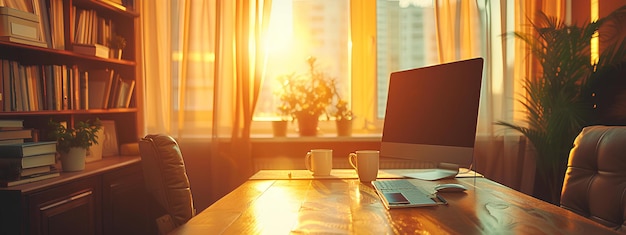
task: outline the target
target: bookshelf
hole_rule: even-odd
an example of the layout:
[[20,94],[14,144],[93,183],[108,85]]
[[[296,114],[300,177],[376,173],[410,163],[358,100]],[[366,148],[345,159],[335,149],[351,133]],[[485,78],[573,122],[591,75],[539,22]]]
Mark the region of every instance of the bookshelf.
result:
[[[140,44],[141,46],[139,14],[135,9],[139,9],[140,0],[32,0],[34,9],[38,5],[42,11],[47,5],[48,20],[38,22],[43,31],[40,37],[48,46],[39,46],[0,40],[0,61],[10,61],[22,67],[31,68],[38,75],[11,76],[11,82],[20,83],[24,79],[33,80],[38,79],[42,85],[22,85],[20,90],[16,89],[16,85],[10,85],[11,89],[6,89],[8,73],[0,73],[1,78],[2,106],[0,110],[0,119],[24,119],[24,127],[38,130],[40,140],[48,140],[48,120],[64,121],[73,126],[75,122],[94,119],[111,120],[115,122],[118,144],[136,143],[139,139],[140,111],[142,92]],[[115,102],[115,104],[128,104],[128,105],[91,108],[84,106],[88,102],[85,97],[88,84],[82,89],[82,78],[86,73],[88,82],[90,72],[98,70],[112,70],[116,76],[127,82],[134,80],[129,102]],[[93,36],[92,44],[107,44],[105,37],[112,35],[122,36],[127,42],[120,59],[86,54],[75,52],[73,45],[78,43],[75,34],[79,31]],[[67,89],[66,93],[53,90],[44,91],[52,83],[58,83],[60,80],[72,80],[61,84],[61,90]],[[80,12],[90,12],[92,23],[78,23]],[[58,73],[45,73],[51,67],[65,68],[67,79]],[[53,17],[62,18],[62,31],[49,29],[57,20]],[[11,92],[26,93],[19,102]],[[23,105],[19,107],[10,107],[17,102]],[[2,66],[0,72],[7,71],[6,66]],[[54,6],[58,6],[60,10],[53,12]],[[85,44],[85,40],[81,39],[80,44]],[[64,108],[63,102],[69,102]],[[50,22],[48,26],[44,22]],[[54,45],[49,41],[55,41]],[[64,88],[68,84],[68,88]]]
[[[15,4],[40,7],[39,13],[47,13],[48,17],[39,17],[38,27],[43,27],[37,36],[44,43],[29,43],[17,37],[8,41],[0,24],[0,89],[1,95],[0,120],[23,120],[23,127],[35,129],[40,141],[49,140],[49,120],[63,121],[72,126],[77,122],[97,119],[114,121],[117,144],[138,143],[141,123],[142,92],[140,14],[141,0],[0,0],[0,7]],[[77,172],[61,172],[58,177],[10,187],[0,188],[0,207],[4,213],[0,213],[0,234],[65,234],[70,233],[93,234],[129,234],[156,233],[148,214],[139,156],[122,156],[112,155],[86,164],[85,170]],[[133,89],[122,93],[131,100],[122,102],[107,102],[116,106],[89,107],[88,96],[90,76],[104,70],[114,71],[115,77],[133,84]],[[107,42],[102,35],[119,35],[125,39],[126,44],[121,57],[80,53],[74,48],[73,44],[98,44],[106,46]],[[89,12],[92,21],[80,23],[78,12]],[[80,42],[75,41],[78,28],[83,36]],[[11,11],[0,11],[0,19],[7,16]],[[54,71],[59,67],[67,69],[60,75]],[[21,70],[30,72],[18,76]],[[92,39],[85,39],[85,35],[91,35]],[[52,22],[57,22],[57,27],[52,27]],[[7,71],[6,62],[12,66]],[[49,226],[52,220],[56,226]],[[62,20],[63,24],[58,24],[57,20]],[[66,81],[59,85],[57,81]]]

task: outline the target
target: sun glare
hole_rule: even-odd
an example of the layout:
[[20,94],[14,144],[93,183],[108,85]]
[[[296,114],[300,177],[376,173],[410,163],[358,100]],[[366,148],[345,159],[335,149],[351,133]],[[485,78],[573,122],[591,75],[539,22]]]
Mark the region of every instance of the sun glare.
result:
[[293,198],[293,192],[283,188],[275,187],[265,193],[255,203],[253,207],[253,214],[259,225],[263,225],[263,227],[256,228],[260,233],[273,234],[285,233],[290,231],[298,219],[297,214],[300,205],[288,202]]

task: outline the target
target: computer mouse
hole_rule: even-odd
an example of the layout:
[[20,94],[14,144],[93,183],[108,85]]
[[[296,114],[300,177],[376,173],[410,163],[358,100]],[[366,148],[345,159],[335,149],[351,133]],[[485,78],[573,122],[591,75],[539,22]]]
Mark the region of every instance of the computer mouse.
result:
[[450,183],[448,184],[441,184],[437,185],[434,189],[438,192],[462,192],[468,189],[463,185],[454,183]]

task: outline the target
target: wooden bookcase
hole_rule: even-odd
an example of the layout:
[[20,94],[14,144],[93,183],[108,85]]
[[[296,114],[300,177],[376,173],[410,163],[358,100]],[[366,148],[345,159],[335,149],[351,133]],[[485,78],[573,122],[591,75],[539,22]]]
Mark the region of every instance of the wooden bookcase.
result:
[[[24,120],[24,127],[38,130],[40,140],[49,139],[48,120],[65,121],[72,126],[79,121],[99,119],[115,121],[118,144],[135,143],[139,140],[140,112],[142,92],[141,55],[140,21],[138,12],[140,0],[124,0],[125,8],[114,5],[115,0],[44,0],[48,3],[56,1],[62,4],[63,12],[63,32],[64,40],[64,49],[57,49],[34,46],[4,41],[0,41],[0,59],[4,60],[17,61],[20,65],[33,66],[64,65],[70,68],[78,68],[80,72],[101,69],[111,69],[125,79],[134,80],[135,85],[129,107],[120,108],[88,109],[77,108],[61,109],[43,109],[24,111],[7,110],[4,108],[0,110],[0,119],[17,119]],[[75,27],[74,22],[78,20],[76,14],[76,9],[85,9],[95,11],[99,17],[110,20],[114,26],[113,33],[126,38],[127,44],[123,51],[121,59],[99,57],[77,53],[73,51]],[[9,98],[9,94],[3,93],[2,100]]]
[[[16,62],[20,65],[41,67],[55,65],[60,65],[84,71],[111,69],[124,78],[134,80],[135,84],[129,106],[118,108],[67,108],[63,109],[35,108],[25,110],[6,110],[4,104],[0,110],[0,119],[24,120],[24,127],[36,130],[40,140],[49,140],[49,120],[64,121],[73,127],[76,122],[88,120],[114,120],[116,127],[116,138],[119,144],[137,143],[139,139],[141,122],[142,91],[140,17],[138,10],[142,0],[123,0],[126,10],[112,3],[120,0],[31,0],[38,3],[57,1],[62,6],[63,30],[57,33],[63,34],[65,46],[61,49],[56,49],[0,40],[0,60]],[[0,188],[0,234],[65,234],[69,232],[79,234],[153,234],[157,233],[146,213],[145,199],[148,197],[144,190],[143,177],[139,156],[109,156],[101,160],[88,163],[83,171],[75,172],[62,172],[59,177],[6,188]],[[83,9],[95,11],[99,17],[110,20],[115,26],[113,32],[125,38],[127,42],[120,59],[99,57],[74,52],[73,48],[75,28],[73,23],[76,19],[75,9]],[[0,67],[0,89],[3,105],[5,99],[11,97],[4,90],[4,67]],[[73,90],[68,94],[73,94],[77,90]]]

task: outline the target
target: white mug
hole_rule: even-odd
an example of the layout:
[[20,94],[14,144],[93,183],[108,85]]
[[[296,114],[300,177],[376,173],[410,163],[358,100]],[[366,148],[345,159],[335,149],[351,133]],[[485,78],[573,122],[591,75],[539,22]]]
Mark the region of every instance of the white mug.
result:
[[332,149],[314,149],[306,153],[305,159],[305,164],[306,168],[310,171],[316,176],[326,176],[330,175],[332,167]]
[[352,167],[356,170],[360,181],[363,182],[370,182],[376,180],[379,168],[379,150],[359,150],[349,154],[349,162]]

